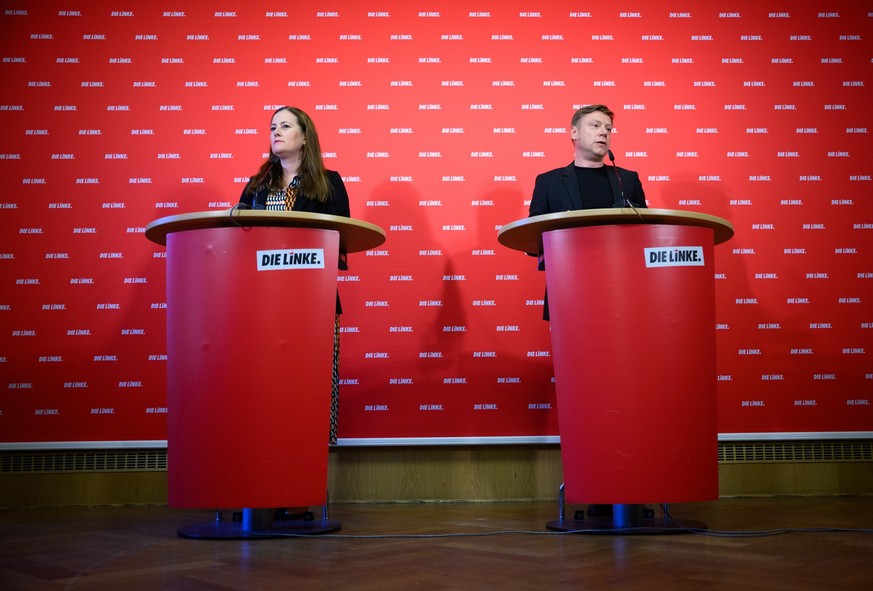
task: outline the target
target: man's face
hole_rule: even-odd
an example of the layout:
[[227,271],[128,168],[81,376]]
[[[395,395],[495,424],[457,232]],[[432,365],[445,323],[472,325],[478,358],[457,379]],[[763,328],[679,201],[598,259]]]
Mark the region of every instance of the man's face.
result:
[[574,142],[577,158],[593,162],[602,162],[610,148],[612,131],[612,119],[603,112],[596,111],[583,116],[578,122],[576,126],[571,127],[571,138]]

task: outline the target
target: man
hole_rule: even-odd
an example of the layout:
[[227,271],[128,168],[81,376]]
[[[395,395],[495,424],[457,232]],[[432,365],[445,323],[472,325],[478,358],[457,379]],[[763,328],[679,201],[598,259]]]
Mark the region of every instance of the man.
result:
[[[574,161],[565,167],[554,169],[537,176],[529,211],[530,216],[575,210],[634,206],[638,208],[646,208],[645,196],[638,173],[614,166],[605,166],[604,160],[610,153],[614,114],[606,105],[592,104],[578,109],[572,117],[570,135],[574,148]],[[545,320],[549,320],[547,295],[542,316]],[[545,270],[543,255],[539,253],[538,270]]]
[[574,210],[619,207],[631,204],[635,207],[646,207],[645,195],[637,173],[614,166],[608,167],[604,165],[604,160],[610,152],[614,114],[606,105],[594,104],[578,109],[571,120],[570,136],[574,146],[575,161],[567,166],[549,171],[537,176],[529,211],[531,216]]
[[[637,172],[604,165],[604,160],[610,153],[614,114],[606,105],[594,104],[578,109],[572,117],[570,136],[574,146],[575,160],[567,166],[549,171],[537,176],[529,211],[531,216],[575,210],[634,206],[640,208],[646,207],[645,195]],[[592,518],[612,515],[612,505],[588,505],[588,516]],[[543,318],[548,321],[548,297],[546,293]],[[540,253],[539,269],[544,270],[544,260]]]

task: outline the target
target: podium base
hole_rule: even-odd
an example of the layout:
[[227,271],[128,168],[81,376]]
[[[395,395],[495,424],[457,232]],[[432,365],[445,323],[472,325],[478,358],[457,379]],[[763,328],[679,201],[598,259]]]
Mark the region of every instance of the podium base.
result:
[[284,520],[274,522],[272,527],[256,529],[244,529],[242,523],[219,521],[182,527],[177,532],[178,536],[193,539],[216,540],[271,539],[286,537],[292,537],[324,534],[340,530],[341,526],[340,522],[320,520],[311,521],[301,520]]
[[551,530],[584,534],[613,535],[652,535],[690,533],[696,530],[707,529],[707,525],[701,522],[693,521],[686,521],[678,522],[672,518],[655,518],[643,519],[633,523],[617,524],[611,516],[583,519],[560,519],[548,522],[545,526]]
[[[316,535],[329,533],[341,529],[340,523],[328,520],[327,513],[327,504],[322,509],[322,520],[314,520],[312,512],[306,511],[297,518],[288,519],[284,518],[276,519],[278,512],[273,509],[259,509],[245,508],[240,514],[236,514],[231,522],[224,521],[221,510],[216,511],[216,521],[209,523],[197,524],[180,528],[177,532],[178,536],[195,539],[223,540],[262,539]],[[242,519],[237,520],[237,515]]]
[[[559,486],[558,503],[558,519],[547,523],[546,528],[557,531],[593,534],[638,535],[690,533],[696,530],[707,529],[707,524],[696,521],[677,521],[669,515],[668,504],[663,504],[664,516],[656,518],[653,511],[640,504],[627,504],[595,505],[602,513],[585,519],[582,511],[575,513],[573,519],[566,519],[566,506],[565,487],[563,483]],[[596,507],[592,504],[589,508]]]

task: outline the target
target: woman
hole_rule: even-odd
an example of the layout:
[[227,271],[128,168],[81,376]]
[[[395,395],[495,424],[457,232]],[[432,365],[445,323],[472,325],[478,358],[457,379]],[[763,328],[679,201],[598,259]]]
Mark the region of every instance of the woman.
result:
[[[270,155],[257,172],[248,182],[240,198],[240,204],[277,211],[298,211],[350,217],[350,211],[348,195],[341,177],[336,171],[325,169],[315,125],[306,113],[296,107],[284,106],[274,112],[270,126]],[[341,312],[340,301],[337,295],[334,340],[334,352],[331,408],[330,443],[336,443],[338,399],[339,317]],[[345,253],[340,252],[339,269],[347,269]]]
[[272,210],[288,210],[337,215],[346,217],[350,216],[348,195],[339,173],[324,168],[318,137],[314,124],[306,113],[294,107],[285,106],[275,111],[271,119],[270,132],[271,154],[246,186],[240,198],[240,202],[253,208],[257,206]]

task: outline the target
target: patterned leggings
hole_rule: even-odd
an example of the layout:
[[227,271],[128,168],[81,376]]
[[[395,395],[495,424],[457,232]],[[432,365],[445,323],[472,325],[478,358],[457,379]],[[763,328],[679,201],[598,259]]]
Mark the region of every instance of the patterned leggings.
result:
[[337,440],[338,406],[339,400],[339,344],[340,332],[339,313],[335,317],[333,359],[331,397],[329,444],[336,444]]

